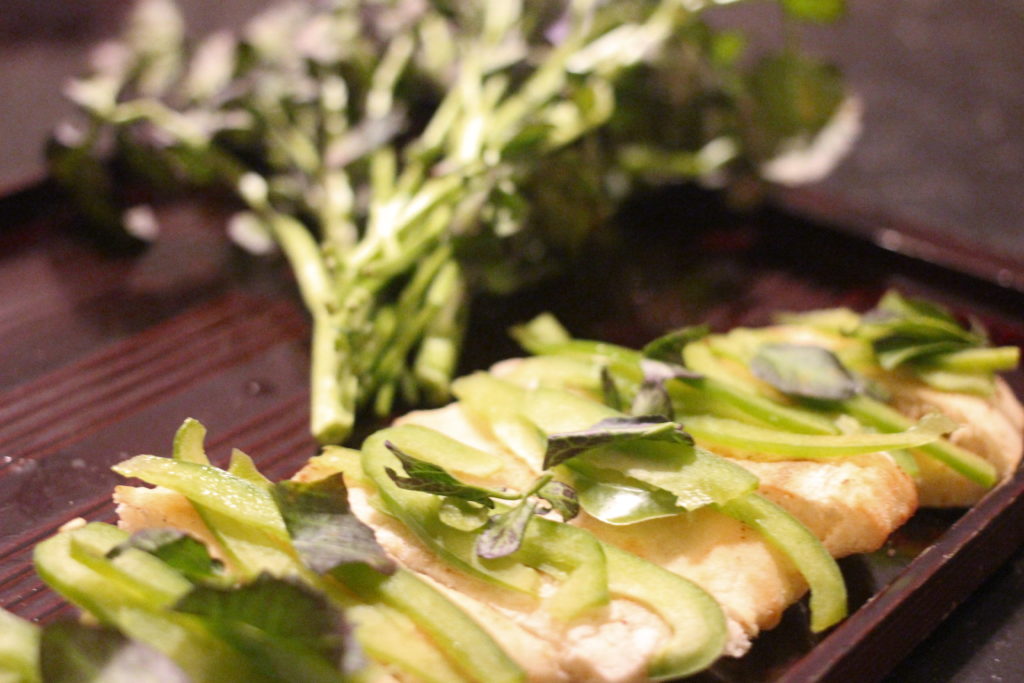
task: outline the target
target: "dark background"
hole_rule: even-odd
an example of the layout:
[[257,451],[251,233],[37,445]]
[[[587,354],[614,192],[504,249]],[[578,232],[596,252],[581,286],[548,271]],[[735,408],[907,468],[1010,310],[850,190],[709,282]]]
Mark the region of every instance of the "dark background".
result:
[[[1024,3],[1014,0],[963,3],[950,0],[904,0],[894,3],[854,0],[842,25],[803,30],[805,47],[838,63],[865,104],[864,132],[850,157],[817,188],[847,202],[924,225],[936,231],[1024,263],[1024,62]],[[44,174],[40,150],[47,134],[66,109],[59,89],[66,78],[83,70],[89,47],[115,32],[129,4],[121,0],[62,2],[55,0],[5,0],[0,15],[0,189],[23,186]],[[1020,553],[927,641],[891,678],[900,681],[1016,681],[1024,678],[1024,605],[1024,553]],[[196,34],[234,25],[267,2],[255,0],[182,0],[190,27]],[[768,40],[777,33],[778,17],[772,6],[762,5],[718,9],[721,22],[742,25]]]

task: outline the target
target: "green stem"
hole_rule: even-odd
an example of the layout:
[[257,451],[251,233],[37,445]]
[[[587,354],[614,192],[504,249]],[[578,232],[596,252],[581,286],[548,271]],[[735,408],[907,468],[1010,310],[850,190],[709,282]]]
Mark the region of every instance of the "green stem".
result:
[[1020,348],[1015,346],[1003,346],[1003,347],[968,349],[929,356],[920,363],[924,367],[952,372],[974,373],[1007,371],[1016,368],[1020,360]]

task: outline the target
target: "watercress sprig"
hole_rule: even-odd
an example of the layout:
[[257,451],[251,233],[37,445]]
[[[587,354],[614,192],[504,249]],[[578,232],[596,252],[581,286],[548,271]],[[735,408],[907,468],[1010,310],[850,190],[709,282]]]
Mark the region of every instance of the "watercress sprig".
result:
[[[401,476],[389,467],[384,469],[392,481],[401,488],[445,497],[450,508],[442,508],[442,521],[465,527],[465,518],[470,518],[469,528],[481,528],[475,544],[475,553],[482,558],[494,559],[512,554],[520,548],[529,520],[542,509],[542,501],[561,516],[563,521],[568,521],[578,514],[579,508],[575,491],[566,484],[554,481],[551,473],[547,472],[538,477],[526,490],[519,492],[502,491],[472,485],[462,482],[438,465],[420,459],[405,452],[390,441],[386,441],[384,446],[400,460],[406,476]],[[494,499],[517,502],[513,507],[496,510]]]

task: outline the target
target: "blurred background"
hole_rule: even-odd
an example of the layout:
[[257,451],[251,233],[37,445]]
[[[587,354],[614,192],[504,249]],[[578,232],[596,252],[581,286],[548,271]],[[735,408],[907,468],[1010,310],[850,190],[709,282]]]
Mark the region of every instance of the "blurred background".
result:
[[[864,130],[851,155],[818,188],[854,204],[906,219],[983,246],[1019,261],[1024,257],[1024,95],[1024,4],[1017,0],[987,0],[968,4],[949,0],[904,0],[896,4],[851,0],[847,18],[838,24],[802,30],[803,43],[810,52],[836,62],[865,103]],[[43,174],[41,146],[58,118],[68,109],[59,91],[67,76],[83,72],[90,46],[116,32],[130,4],[125,0],[90,0],[81,4],[50,0],[5,0],[0,19],[0,90],[4,95],[0,113],[0,187],[9,188]],[[191,30],[198,35],[239,24],[253,12],[272,3],[265,0],[180,0]],[[741,27],[768,42],[779,37],[778,14],[766,2],[718,9],[721,23]]]

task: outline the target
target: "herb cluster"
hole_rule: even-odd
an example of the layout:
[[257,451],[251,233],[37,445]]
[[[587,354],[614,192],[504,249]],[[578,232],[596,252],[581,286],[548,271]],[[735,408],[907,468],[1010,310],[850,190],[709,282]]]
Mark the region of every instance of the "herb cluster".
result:
[[[503,292],[543,275],[599,225],[636,181],[755,176],[781,152],[808,146],[839,110],[845,94],[836,71],[788,48],[749,65],[740,33],[713,29],[703,15],[715,1],[641,0],[512,0],[482,3],[459,0],[324,0],[269,8],[236,33],[216,33],[197,42],[186,40],[183,20],[172,0],[140,0],[125,37],[98,50],[92,73],[73,82],[66,92],[81,115],[57,129],[50,151],[53,175],[67,186],[91,221],[112,236],[152,236],[156,227],[146,207],[123,207],[115,200],[122,183],[110,177],[108,161],[145,182],[225,189],[245,206],[227,224],[235,240],[255,251],[276,247],[287,257],[312,318],[312,431],[323,443],[344,440],[362,406],[386,415],[398,398],[414,402],[444,399],[459,355],[468,302],[481,287]],[[842,13],[842,2],[787,0],[780,5],[789,21],[828,21]]]

